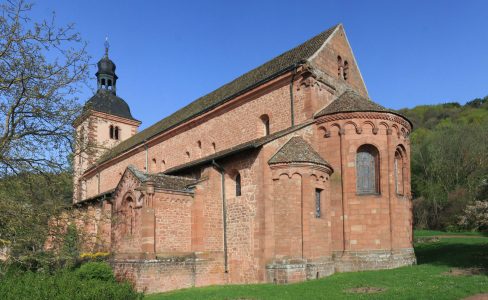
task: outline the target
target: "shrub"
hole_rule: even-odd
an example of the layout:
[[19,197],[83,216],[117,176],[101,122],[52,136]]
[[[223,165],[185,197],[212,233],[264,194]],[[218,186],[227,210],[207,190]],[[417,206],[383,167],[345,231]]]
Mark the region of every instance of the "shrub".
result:
[[115,279],[111,267],[107,263],[103,262],[89,262],[84,264],[76,271],[77,275],[80,279],[86,280],[95,279],[105,281],[114,281]]
[[96,261],[104,261],[108,259],[110,255],[110,253],[108,252],[97,252],[95,253],[82,253],[80,254],[80,258],[83,262]]
[[466,206],[464,213],[461,217],[459,221],[459,225],[464,226],[469,229],[472,229],[482,231],[488,231],[488,201],[475,201],[474,204]]
[[10,272],[0,278],[0,299],[4,300],[23,299],[37,300],[46,299],[71,299],[75,300],[80,299],[122,299],[126,300],[137,299],[141,299],[143,295],[134,291],[130,284],[126,283],[118,283],[114,280],[105,281],[96,279],[81,279],[78,272],[66,269],[53,274],[35,273],[30,271],[24,272]]

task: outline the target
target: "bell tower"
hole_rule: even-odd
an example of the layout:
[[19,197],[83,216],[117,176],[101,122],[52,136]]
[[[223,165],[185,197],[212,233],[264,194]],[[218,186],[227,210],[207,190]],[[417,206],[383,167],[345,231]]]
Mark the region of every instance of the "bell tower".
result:
[[106,38],[104,46],[105,46],[105,53],[103,57],[97,64],[98,70],[96,74],[97,80],[97,84],[98,90],[103,89],[110,91],[115,95],[116,93],[116,82],[118,78],[115,72],[116,67],[114,63],[108,58],[109,46],[108,39]]
[[[85,199],[87,189],[100,188],[97,186],[92,187],[86,184],[83,177],[84,172],[96,163],[99,157],[123,141],[135,135],[141,122],[133,118],[128,105],[124,100],[116,95],[116,85],[118,78],[115,72],[116,68],[115,64],[109,57],[109,47],[108,40],[105,40],[105,55],[98,61],[96,74],[97,84],[97,92],[85,103],[82,113],[75,121],[73,125],[76,131],[76,139],[75,152],[73,156],[74,180],[74,203]],[[97,191],[90,191],[90,194],[97,194]]]

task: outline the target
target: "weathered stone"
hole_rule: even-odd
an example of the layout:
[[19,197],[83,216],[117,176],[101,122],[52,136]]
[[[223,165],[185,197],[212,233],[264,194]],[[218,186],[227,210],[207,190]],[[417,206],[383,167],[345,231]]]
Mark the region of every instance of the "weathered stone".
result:
[[[189,119],[161,131],[138,144],[95,164],[105,148],[99,147],[95,154],[83,153],[85,159],[75,159],[75,196],[78,224],[85,234],[97,237],[84,245],[87,251],[111,251],[115,275],[131,280],[139,291],[154,292],[214,284],[266,282],[287,283],[319,278],[338,272],[392,268],[416,263],[412,245],[412,204],[410,200],[410,122],[401,116],[388,110],[369,109],[366,88],[341,25],[339,24],[305,61],[229,98]],[[137,122],[92,111],[77,122],[78,132],[83,127],[91,141],[111,149],[136,134]],[[358,160],[358,150],[366,145],[375,149],[375,193],[360,193],[358,188],[358,169],[364,165]],[[347,90],[354,90],[363,102],[361,111],[335,109],[323,115],[315,115]],[[120,141],[111,141],[108,136],[109,125],[121,125]],[[292,145],[297,145],[308,153],[297,153]],[[395,157],[396,152],[401,153],[401,160]],[[110,218],[101,218],[102,212]],[[349,101],[347,107],[355,107]]]

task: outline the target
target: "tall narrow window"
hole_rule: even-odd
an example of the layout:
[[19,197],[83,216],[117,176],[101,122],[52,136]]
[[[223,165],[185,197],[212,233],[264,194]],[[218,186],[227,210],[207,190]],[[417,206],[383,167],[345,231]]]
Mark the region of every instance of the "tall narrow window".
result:
[[338,77],[341,78],[343,77],[343,65],[341,56],[339,56],[337,57],[338,73]]
[[396,192],[399,196],[404,194],[404,162],[402,152],[400,149],[397,149],[395,153],[394,169],[395,173],[395,184]]
[[120,231],[121,235],[124,236],[132,235],[134,231],[135,219],[135,211],[133,205],[134,204],[133,199],[129,196],[123,200],[122,205],[119,212],[120,213],[119,217]]
[[315,189],[315,216],[316,218],[320,218],[321,216],[321,194],[322,190],[320,189]]
[[110,125],[109,129],[109,133],[110,139],[113,139],[114,137],[114,126],[112,125]]
[[379,187],[379,155],[378,151],[374,146],[366,144],[358,148],[356,156],[356,178],[357,194],[377,194],[380,192]]
[[343,79],[346,80],[348,79],[348,70],[349,66],[348,65],[348,61],[346,61],[348,60],[344,61],[343,70]]
[[263,125],[263,135],[266,136],[270,134],[270,123],[269,116],[265,114],[260,117],[261,120]]
[[135,226],[135,211],[132,205],[133,204],[129,205],[129,218],[130,216],[129,223],[130,221],[129,234],[132,235],[133,235]]
[[241,196],[241,175],[238,173],[235,178],[236,188],[236,196]]
[[119,139],[119,128],[120,127],[116,126],[114,128],[114,139],[117,140]]

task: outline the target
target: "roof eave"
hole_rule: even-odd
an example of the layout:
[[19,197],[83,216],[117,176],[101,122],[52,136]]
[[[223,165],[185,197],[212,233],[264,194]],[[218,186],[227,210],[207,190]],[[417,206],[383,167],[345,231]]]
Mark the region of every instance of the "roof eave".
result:
[[393,114],[402,118],[407,121],[410,125],[412,130],[413,130],[413,124],[408,118],[401,114],[393,111],[388,111],[370,110],[356,110],[352,111],[340,111],[331,113],[327,113],[319,115],[314,115],[314,119],[318,120],[323,117],[328,116],[344,113],[348,113],[365,112],[380,113]]

